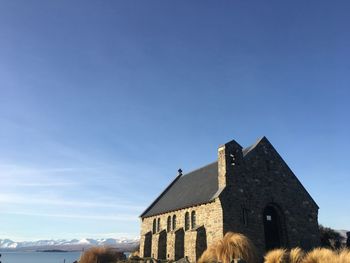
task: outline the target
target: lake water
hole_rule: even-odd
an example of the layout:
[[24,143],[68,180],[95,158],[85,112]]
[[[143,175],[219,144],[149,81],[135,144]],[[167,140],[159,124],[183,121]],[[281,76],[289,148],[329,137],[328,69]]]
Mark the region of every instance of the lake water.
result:
[[65,263],[71,263],[79,259],[81,252],[0,252],[2,256],[1,257],[0,259],[1,263]]

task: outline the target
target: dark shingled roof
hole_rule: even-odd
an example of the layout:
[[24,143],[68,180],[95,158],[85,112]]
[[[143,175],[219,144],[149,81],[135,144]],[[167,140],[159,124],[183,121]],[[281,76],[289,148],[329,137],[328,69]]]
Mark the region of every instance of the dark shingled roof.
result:
[[184,175],[178,176],[164,191],[141,215],[141,217],[147,217],[163,213],[165,212],[177,210],[183,208],[210,202],[217,196],[218,188],[218,162],[213,163]]
[[[139,217],[148,217],[193,206],[208,203],[214,200],[221,193],[223,189],[219,189],[218,184],[218,163],[215,162],[184,175],[177,176],[169,185]],[[266,137],[262,137],[254,144],[246,148],[242,149],[243,156],[249,158],[250,155],[259,143],[263,140],[267,141]],[[316,206],[318,207],[316,203],[308,193],[293,172],[290,170],[300,184],[304,189]],[[280,157],[282,161],[284,160]]]
[[[139,217],[148,217],[172,211],[206,203],[213,201],[220,193],[224,189],[219,189],[218,184],[218,163],[215,162],[186,174],[176,177],[170,184],[159,196]],[[262,139],[259,139],[256,143],[242,150],[245,157],[258,143]]]

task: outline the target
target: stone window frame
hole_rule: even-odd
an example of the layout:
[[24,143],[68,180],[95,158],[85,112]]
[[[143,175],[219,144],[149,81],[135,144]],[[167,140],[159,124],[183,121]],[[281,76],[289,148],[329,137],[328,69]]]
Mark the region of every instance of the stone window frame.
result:
[[177,224],[176,219],[176,215],[174,214],[172,218],[172,230],[175,230],[176,228],[176,222]]
[[170,214],[167,219],[167,232],[170,232],[171,230],[171,222],[172,220]]
[[152,233],[155,234],[157,229],[157,222],[155,217],[153,220]]
[[161,221],[159,217],[157,220],[157,232],[160,232],[160,225]]
[[185,231],[188,231],[190,228],[190,218],[189,213],[190,212],[186,211],[185,216]]
[[191,229],[197,228],[196,227],[196,212],[193,210],[191,213]]

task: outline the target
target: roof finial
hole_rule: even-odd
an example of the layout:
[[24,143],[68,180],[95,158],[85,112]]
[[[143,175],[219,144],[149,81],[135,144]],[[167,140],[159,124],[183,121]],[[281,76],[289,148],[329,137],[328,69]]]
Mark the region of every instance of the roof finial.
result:
[[180,167],[178,170],[178,174],[179,176],[182,175],[182,169]]

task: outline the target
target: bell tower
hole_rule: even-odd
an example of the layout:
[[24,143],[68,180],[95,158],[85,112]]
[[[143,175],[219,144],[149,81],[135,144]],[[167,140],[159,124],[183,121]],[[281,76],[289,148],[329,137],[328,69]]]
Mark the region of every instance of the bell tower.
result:
[[221,146],[218,149],[218,174],[219,188],[223,188],[228,185],[232,182],[232,177],[236,171],[240,170],[243,165],[244,160],[243,159],[242,146],[238,144],[235,140],[233,140]]

